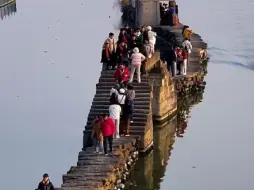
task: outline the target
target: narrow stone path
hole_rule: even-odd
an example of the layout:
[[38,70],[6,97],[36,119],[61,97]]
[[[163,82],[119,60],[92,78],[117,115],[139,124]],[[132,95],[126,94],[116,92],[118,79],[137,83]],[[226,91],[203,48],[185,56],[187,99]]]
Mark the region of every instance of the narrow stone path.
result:
[[[136,94],[134,109],[133,122],[130,127],[130,134],[133,135],[139,135],[144,136],[145,132],[145,128],[147,121],[148,114],[150,114],[150,107],[151,91],[147,77],[148,76],[142,76],[141,79],[141,83],[138,83],[134,81],[133,84]],[[111,89],[116,83],[115,79],[113,78],[114,74],[115,71],[111,70],[112,71],[102,71],[101,74],[99,81],[96,86],[96,94],[95,94],[87,121],[86,130],[88,131],[92,130],[90,125],[95,115],[106,113],[108,113],[110,95],[109,94]],[[135,81],[135,77],[134,75],[134,79]]]
[[[108,189],[112,189],[126,168],[126,162],[129,162],[128,159],[136,150],[138,142],[144,142],[144,138],[146,133],[147,123],[150,119],[152,122],[151,115],[151,91],[147,77],[148,76],[141,76],[141,83],[133,82],[133,85],[136,93],[133,122],[130,127],[130,132],[131,136],[127,137],[122,137],[119,139],[114,139],[113,144],[113,153],[107,157],[106,155],[93,153],[93,148],[89,147],[79,153],[77,166],[72,166],[70,170],[63,177],[63,182],[61,190],[98,190],[104,186]],[[85,133],[91,134],[91,123],[95,116],[99,114],[109,113],[109,101],[111,88],[115,86],[116,82],[114,78],[114,70],[109,71],[102,71],[99,80],[96,86],[96,91],[87,120],[87,123],[85,127]]]
[[120,172],[123,172],[125,169],[125,164],[128,160],[129,155],[135,151],[134,146],[136,142],[135,136],[128,137],[123,137],[119,139],[114,139],[113,148],[113,154],[106,156],[103,154],[99,154],[93,153],[92,146],[85,151],[79,152],[77,166],[72,166],[68,172],[63,177],[63,182],[61,190],[98,190],[103,187],[107,187],[109,190],[113,187],[120,176]]

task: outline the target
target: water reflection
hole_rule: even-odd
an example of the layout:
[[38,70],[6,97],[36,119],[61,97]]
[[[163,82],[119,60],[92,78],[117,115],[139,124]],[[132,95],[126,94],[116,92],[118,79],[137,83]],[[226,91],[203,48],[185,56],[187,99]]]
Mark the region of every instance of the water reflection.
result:
[[203,92],[201,93],[196,93],[196,94],[192,96],[188,96],[182,97],[182,98],[178,100],[178,108],[179,110],[177,116],[177,123],[176,132],[176,136],[182,138],[187,128],[188,120],[190,118],[190,114],[191,108],[202,101],[203,97]]
[[133,190],[153,190],[160,189],[160,185],[163,180],[165,173],[166,167],[169,163],[169,161],[175,140],[179,137],[182,138],[186,130],[189,116],[191,108],[195,105],[202,101],[203,93],[196,93],[198,94],[181,99],[178,103],[179,111],[176,117],[171,120],[163,125],[159,126],[155,126],[154,135],[154,150],[148,155],[139,159],[136,165],[131,174],[129,182],[126,185],[126,189]]
[[[13,2],[6,5],[5,4],[9,2],[11,0],[0,0],[0,12],[1,20],[2,20],[6,18],[9,16],[15,15],[15,14],[17,11],[16,5],[16,1],[13,1]],[[4,4],[6,6],[3,6]]]

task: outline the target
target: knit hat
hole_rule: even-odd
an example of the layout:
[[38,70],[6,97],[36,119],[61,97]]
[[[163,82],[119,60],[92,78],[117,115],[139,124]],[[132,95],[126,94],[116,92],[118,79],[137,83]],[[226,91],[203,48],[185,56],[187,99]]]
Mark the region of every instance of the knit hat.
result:
[[153,30],[152,29],[151,26],[148,26],[147,29],[149,31]]
[[139,53],[139,50],[136,46],[133,50],[134,53]]

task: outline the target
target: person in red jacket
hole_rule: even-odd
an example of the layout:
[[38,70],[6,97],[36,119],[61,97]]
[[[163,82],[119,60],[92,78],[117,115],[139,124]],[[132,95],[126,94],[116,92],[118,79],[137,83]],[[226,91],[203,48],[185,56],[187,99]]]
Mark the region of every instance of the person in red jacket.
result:
[[114,77],[117,82],[122,83],[126,85],[127,85],[130,75],[130,73],[128,69],[128,67],[126,67],[122,64],[120,64],[115,72]]
[[109,148],[111,153],[112,152],[113,136],[115,133],[115,125],[113,120],[109,117],[107,116],[109,115],[105,114],[103,116],[103,120],[102,120],[100,125],[101,127],[101,131],[103,135],[103,143],[105,156],[109,155],[108,154],[108,150],[107,152],[108,146],[107,148],[107,143],[109,143]]
[[181,67],[183,60],[182,53],[182,49],[179,47],[176,48],[177,62],[177,70],[179,71],[178,74],[181,72]]

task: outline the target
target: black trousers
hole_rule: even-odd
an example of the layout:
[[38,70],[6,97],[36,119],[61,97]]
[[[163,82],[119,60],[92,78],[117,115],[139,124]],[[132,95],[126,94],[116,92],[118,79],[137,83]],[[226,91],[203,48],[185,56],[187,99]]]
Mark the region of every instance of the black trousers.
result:
[[104,153],[107,154],[108,152],[107,142],[108,144],[109,142],[109,149],[111,153],[112,151],[113,137],[113,135],[109,136],[104,136],[103,139]]

